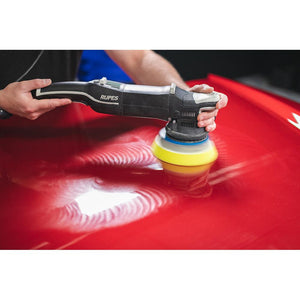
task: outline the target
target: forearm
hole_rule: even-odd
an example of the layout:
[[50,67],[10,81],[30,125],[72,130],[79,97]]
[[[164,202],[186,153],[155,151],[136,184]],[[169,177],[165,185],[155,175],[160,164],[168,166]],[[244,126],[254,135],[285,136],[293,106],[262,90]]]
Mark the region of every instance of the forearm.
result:
[[130,76],[135,83],[139,84],[156,85],[160,86],[167,85],[174,83],[179,87],[187,90],[188,87],[174,67],[165,59],[156,53],[150,50],[108,50],[107,52],[110,57]]

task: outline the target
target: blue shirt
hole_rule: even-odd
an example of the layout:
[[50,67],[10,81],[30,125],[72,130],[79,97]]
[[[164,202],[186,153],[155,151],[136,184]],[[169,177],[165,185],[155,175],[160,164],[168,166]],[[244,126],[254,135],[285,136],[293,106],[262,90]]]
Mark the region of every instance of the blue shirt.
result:
[[131,78],[108,56],[104,50],[84,50],[82,54],[80,66],[78,72],[78,80],[83,81],[88,81],[105,77],[110,80],[118,81],[126,83],[131,83],[133,82]]

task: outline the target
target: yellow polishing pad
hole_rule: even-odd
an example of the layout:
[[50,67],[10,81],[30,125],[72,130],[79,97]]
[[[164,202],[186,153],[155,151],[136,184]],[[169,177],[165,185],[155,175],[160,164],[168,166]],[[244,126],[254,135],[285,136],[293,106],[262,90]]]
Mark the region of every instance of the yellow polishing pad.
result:
[[178,174],[193,175],[197,174],[201,174],[209,170],[213,164],[213,163],[196,166],[185,166],[172,164],[162,161],[160,161],[163,168],[163,170],[174,173]]
[[175,165],[184,166],[199,166],[209,164],[215,161],[218,157],[218,153],[215,146],[213,142],[209,139],[201,143],[195,144],[177,144],[167,140],[163,138],[159,135],[157,135],[152,145],[152,150],[154,155],[161,161]]

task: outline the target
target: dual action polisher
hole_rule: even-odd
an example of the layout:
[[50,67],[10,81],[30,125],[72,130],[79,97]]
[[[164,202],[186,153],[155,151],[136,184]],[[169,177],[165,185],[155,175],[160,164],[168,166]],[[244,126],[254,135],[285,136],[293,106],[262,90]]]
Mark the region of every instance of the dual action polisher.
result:
[[173,84],[169,86],[152,86],[128,84],[108,80],[104,78],[87,82],[74,81],[68,82],[58,82],[44,88],[35,90],[35,99],[58,98],[68,98],[75,102],[79,102],[89,106],[96,112],[124,116],[152,118],[168,121],[165,127],[160,130],[153,143],[152,148],[153,153],[162,163],[172,165],[174,168],[182,166],[195,167],[210,164],[217,159],[218,154],[214,144],[209,138],[205,128],[199,128],[197,124],[197,117],[199,112],[213,110],[220,99],[220,94],[213,92],[208,94],[202,93],[189,92],[182,89]]

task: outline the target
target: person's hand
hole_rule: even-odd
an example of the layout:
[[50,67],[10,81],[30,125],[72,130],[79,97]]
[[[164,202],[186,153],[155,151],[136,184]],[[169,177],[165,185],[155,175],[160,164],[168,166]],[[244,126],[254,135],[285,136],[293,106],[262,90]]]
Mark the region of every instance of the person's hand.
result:
[[[213,131],[216,127],[215,118],[217,115],[219,110],[227,106],[228,100],[227,96],[225,94],[219,93],[221,97],[220,101],[217,103],[216,107],[217,108],[212,111],[208,112],[203,112],[199,113],[197,118],[199,127],[205,127],[206,131],[209,132]],[[199,84],[201,85],[196,85],[189,89],[190,92],[206,93],[210,93],[214,91],[214,88],[209,86],[205,84]]]
[[34,79],[29,81],[14,82],[8,85],[2,90],[0,90],[0,107],[13,115],[17,115],[31,120],[35,120],[43,114],[56,108],[62,106],[72,103],[70,99],[48,99],[38,100],[33,98],[31,92],[32,90],[45,87],[51,84],[51,79]]

